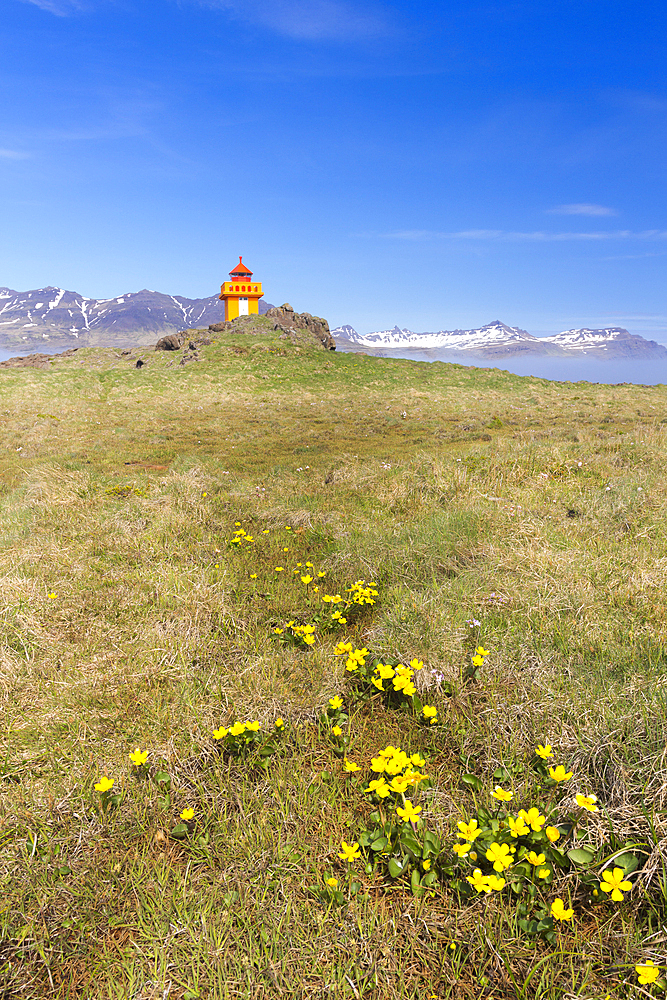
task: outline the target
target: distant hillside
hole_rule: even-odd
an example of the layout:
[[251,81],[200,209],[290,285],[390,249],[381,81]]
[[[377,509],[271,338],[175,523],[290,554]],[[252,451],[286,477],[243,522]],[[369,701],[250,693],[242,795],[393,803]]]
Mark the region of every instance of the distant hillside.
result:
[[557,357],[571,357],[575,354],[601,358],[640,358],[645,357],[667,359],[667,348],[654,341],[649,341],[622,328],[610,328],[595,330],[586,328],[570,330],[550,337],[537,338],[521,328],[510,327],[498,320],[479,328],[431,333],[416,333],[408,329],[395,328],[362,335],[346,324],[331,331],[342,350],[346,346],[388,351],[407,348],[424,351],[462,353],[481,358],[492,359],[521,355],[547,355]]
[[[189,299],[144,289],[138,292],[130,292],[111,299],[92,299],[75,292],[53,287],[22,292],[0,287],[0,347],[30,349],[82,346],[117,346],[128,347],[155,342],[159,337],[188,328],[199,327],[224,321],[224,305],[216,295],[201,299]],[[262,314],[271,308],[271,304],[261,300],[259,306]]]

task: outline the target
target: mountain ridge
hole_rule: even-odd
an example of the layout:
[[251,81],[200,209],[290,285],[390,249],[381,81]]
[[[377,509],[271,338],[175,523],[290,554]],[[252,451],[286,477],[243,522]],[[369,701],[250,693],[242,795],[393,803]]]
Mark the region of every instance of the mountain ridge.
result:
[[[8,348],[38,346],[136,346],[155,342],[159,337],[185,329],[224,322],[224,305],[215,294],[207,298],[191,299],[145,289],[106,299],[96,299],[54,286],[20,292],[4,287],[0,287],[0,346]],[[260,301],[260,314],[271,308],[271,303]]]
[[348,324],[330,331],[337,340],[354,346],[385,350],[408,349],[427,351],[450,352],[454,355],[461,354],[490,359],[521,355],[537,355],[559,357],[585,356],[603,358],[629,358],[644,357],[667,358],[667,348],[657,342],[647,340],[620,327],[571,329],[549,337],[536,337],[518,327],[510,327],[498,319],[479,328],[449,331],[442,330],[434,333],[416,333],[406,328],[395,327],[391,330],[377,331],[362,336]]

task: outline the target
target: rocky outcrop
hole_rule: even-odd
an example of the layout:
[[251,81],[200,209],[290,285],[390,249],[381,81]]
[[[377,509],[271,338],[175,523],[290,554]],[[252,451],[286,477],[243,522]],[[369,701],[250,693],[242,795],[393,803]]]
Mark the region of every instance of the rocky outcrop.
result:
[[269,308],[265,314],[267,319],[274,320],[274,330],[281,330],[288,334],[301,330],[307,330],[317,337],[327,350],[336,350],[335,341],[331,334],[328,322],[324,319],[307,313],[297,313],[289,303],[285,303],[281,306]]
[[185,341],[184,333],[180,332],[178,333],[170,334],[162,338],[156,343],[155,348],[156,351],[176,351],[181,349]]
[[28,367],[45,369],[49,367],[52,361],[56,358],[60,359],[73,356],[79,348],[74,348],[56,355],[40,353],[36,353],[25,356],[10,358],[0,362],[0,367],[11,368],[19,368]]

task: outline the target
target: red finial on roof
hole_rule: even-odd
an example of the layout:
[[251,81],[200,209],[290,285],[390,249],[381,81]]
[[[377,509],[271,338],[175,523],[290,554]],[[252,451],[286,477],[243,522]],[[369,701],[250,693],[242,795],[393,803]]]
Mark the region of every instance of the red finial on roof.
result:
[[242,262],[242,258],[240,255],[239,259],[239,263],[233,270],[229,272],[230,276],[233,278],[240,277],[238,278],[252,276],[253,272],[248,269]]

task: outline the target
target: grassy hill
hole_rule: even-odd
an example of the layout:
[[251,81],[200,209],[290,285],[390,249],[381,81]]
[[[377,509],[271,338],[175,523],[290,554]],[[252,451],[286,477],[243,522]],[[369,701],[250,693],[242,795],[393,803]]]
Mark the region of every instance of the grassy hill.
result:
[[[6,998],[229,998],[233,997],[494,998],[646,996],[633,966],[664,960],[666,803],[665,580],[667,391],[663,388],[559,383],[487,370],[327,352],[276,334],[221,334],[185,365],[182,352],[83,350],[39,370],[0,367],[0,511],[0,689],[4,722],[0,750],[0,970]],[[369,780],[394,780],[378,761],[406,751],[404,791],[368,792]],[[617,867],[631,884],[617,901],[600,888]],[[542,819],[514,837],[509,819],[535,807]],[[512,866],[492,869],[492,844],[516,848]],[[422,811],[414,825],[399,818],[406,799]],[[482,832],[452,845],[473,818]],[[553,758],[536,756],[537,745],[552,745]],[[413,663],[402,691],[394,682]]]

